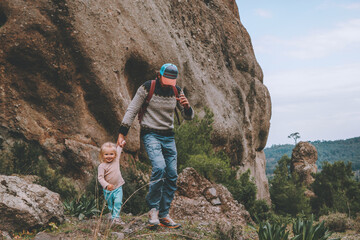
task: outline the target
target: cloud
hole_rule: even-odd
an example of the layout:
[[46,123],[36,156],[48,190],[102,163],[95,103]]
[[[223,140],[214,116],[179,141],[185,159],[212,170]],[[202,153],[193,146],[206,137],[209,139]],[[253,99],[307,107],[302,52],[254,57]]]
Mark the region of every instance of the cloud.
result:
[[[302,101],[321,101],[325,99],[331,100],[335,97],[339,96],[343,99],[356,98],[357,100],[360,92],[360,84],[357,76],[360,76],[360,62],[335,67],[331,67],[308,69],[299,69],[291,71],[283,71],[265,76],[265,83],[268,88],[273,99],[279,98],[279,100],[283,100],[287,99],[286,102],[297,101],[296,99],[302,99]],[[280,105],[284,102],[279,101]]]
[[330,55],[338,53],[344,50],[351,50],[354,48],[359,48],[360,44],[360,19],[352,19],[348,21],[339,23],[332,29],[328,30],[320,30],[314,31],[306,36],[298,36],[297,38],[289,39],[285,39],[273,36],[267,36],[255,43],[256,47],[256,50],[266,53],[274,52],[281,53],[286,56],[298,59],[314,59],[326,57]]
[[324,1],[322,4],[318,5],[318,8],[323,9],[336,9],[340,8],[348,10],[356,10],[360,9],[360,3],[356,2],[344,3],[338,3],[342,1],[336,1],[326,0],[328,1]]
[[351,3],[349,4],[344,4],[340,5],[341,7],[347,9],[351,10],[355,10],[360,9],[360,3]]
[[272,100],[272,115],[270,132],[268,145],[288,142],[286,136],[290,133],[296,131],[300,132],[303,140],[314,140],[323,139],[330,140],[350,138],[356,136],[360,136],[360,129],[358,126],[360,119],[360,108],[358,107],[360,103],[360,84],[357,76],[360,76],[360,62],[356,63],[334,67],[305,69],[299,69],[291,71],[283,71],[265,76],[265,83],[269,90]]
[[272,18],[272,13],[270,11],[263,9],[255,9],[255,14],[261,17],[266,18]]

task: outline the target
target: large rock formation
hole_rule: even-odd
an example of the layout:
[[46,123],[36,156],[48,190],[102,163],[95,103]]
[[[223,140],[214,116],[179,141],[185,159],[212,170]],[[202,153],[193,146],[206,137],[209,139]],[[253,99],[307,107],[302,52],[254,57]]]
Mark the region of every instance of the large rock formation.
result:
[[[209,106],[215,115],[213,144],[217,147],[225,149],[231,156],[232,164],[241,166],[242,170],[250,168],[259,189],[258,195],[262,198],[269,198],[265,169],[265,158],[263,151],[267,140],[271,114],[271,105],[269,92],[263,83],[263,73],[255,58],[249,35],[241,23],[236,5],[234,0],[212,0],[200,1],[176,0],[138,1],[48,0],[31,1],[19,0],[1,0],[0,5],[0,36],[1,122],[0,132],[6,143],[12,145],[10,139],[20,139],[38,142],[45,151],[52,164],[61,167],[69,175],[83,181],[88,178],[96,161],[96,148],[105,141],[116,139],[118,126],[135,91],[146,80],[151,79],[164,62],[172,62],[180,68],[179,86],[182,86],[192,105],[199,111],[205,106]],[[139,150],[139,124],[134,122],[125,151],[135,156]]]
[[230,226],[237,225],[244,225],[251,220],[249,213],[245,210],[244,206],[235,201],[229,191],[224,186],[211,183],[203,177],[198,174],[193,168],[185,168],[178,178],[178,190],[175,195],[170,212],[171,215],[178,219],[199,220],[205,220],[209,222],[214,222],[219,221]]
[[63,211],[63,206],[59,194],[50,191],[44,187],[36,184],[33,184],[17,176],[8,176],[0,175],[0,230],[7,231],[17,231],[34,227],[46,226],[50,222],[55,222],[60,223],[64,220]]
[[300,177],[300,181],[304,183],[306,186],[310,186],[310,185],[314,180],[314,179],[311,174],[316,173],[317,171],[316,160],[317,162],[318,156],[315,146],[308,142],[299,142],[295,147],[292,152],[291,162],[291,166],[290,167],[292,172],[296,172],[299,176]]

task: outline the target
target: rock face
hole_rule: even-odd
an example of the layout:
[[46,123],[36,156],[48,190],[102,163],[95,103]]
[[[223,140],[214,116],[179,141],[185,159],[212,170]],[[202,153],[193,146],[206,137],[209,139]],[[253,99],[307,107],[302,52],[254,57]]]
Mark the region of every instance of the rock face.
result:
[[[42,0],[36,1],[14,0],[1,0],[0,5],[0,29],[1,123],[0,132],[3,137],[38,142],[52,162],[63,168],[72,165],[66,171],[69,176],[80,175],[75,178],[83,182],[89,176],[97,157],[93,150],[104,142],[116,139],[118,128],[128,105],[136,90],[145,81],[154,78],[155,71],[168,61],[176,64],[180,71],[179,84],[199,114],[206,105],[215,113],[213,144],[218,148],[225,149],[231,156],[232,164],[242,166],[242,170],[250,168],[258,186],[260,198],[269,198],[265,169],[263,149],[266,144],[270,124],[271,104],[269,92],[263,83],[263,73],[255,58],[250,38],[239,17],[235,0],[209,0],[205,1],[173,0],[144,1],[122,0],[96,1]],[[139,151],[139,124],[135,121],[127,139],[128,144],[125,150],[128,154],[137,155]]]
[[176,193],[170,209],[170,215],[177,219],[197,220],[201,221],[201,220],[213,222],[220,221],[229,225],[242,225],[251,220],[249,213],[245,210],[243,205],[234,200],[231,194],[223,185],[213,184],[199,174],[192,168],[185,168],[178,178],[178,190]]
[[311,175],[312,173],[316,173],[317,169],[316,162],[318,158],[317,150],[316,149],[313,145],[308,142],[299,142],[295,147],[292,152],[291,163],[291,170],[292,172],[296,172],[299,176],[301,181],[305,183],[306,186],[309,186],[314,180],[314,179]]
[[28,229],[32,227],[36,227],[43,226],[52,221],[61,223],[64,219],[63,214],[63,206],[60,200],[59,194],[52,192],[44,187],[24,181],[22,178],[15,176],[8,176],[0,175],[0,230],[9,231]]

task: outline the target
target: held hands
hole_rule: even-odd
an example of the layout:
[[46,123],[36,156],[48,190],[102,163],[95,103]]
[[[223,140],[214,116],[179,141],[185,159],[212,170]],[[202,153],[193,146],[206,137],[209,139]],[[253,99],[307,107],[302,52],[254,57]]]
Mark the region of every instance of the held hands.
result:
[[113,191],[115,187],[113,186],[115,185],[110,184],[108,185],[107,185],[106,189],[109,191]]
[[177,102],[178,100],[179,102],[185,109],[189,109],[190,107],[190,105],[187,99],[184,94],[182,94],[178,97],[180,98],[176,98]]
[[117,146],[120,146],[121,148],[125,148],[124,147],[126,144],[125,138],[123,134],[119,134],[117,142]]

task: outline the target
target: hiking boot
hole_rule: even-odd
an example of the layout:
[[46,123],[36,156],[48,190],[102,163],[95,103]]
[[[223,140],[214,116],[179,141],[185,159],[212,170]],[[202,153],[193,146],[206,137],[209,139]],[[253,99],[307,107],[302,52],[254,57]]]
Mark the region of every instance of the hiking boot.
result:
[[176,229],[176,228],[180,228],[181,226],[181,224],[175,222],[171,219],[169,215],[165,216],[167,217],[161,218],[159,220],[160,222],[160,226]]
[[148,214],[149,218],[148,223],[150,228],[151,227],[158,226],[160,222],[159,223],[158,213],[159,211],[155,209],[157,208],[152,208],[149,212]]

